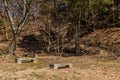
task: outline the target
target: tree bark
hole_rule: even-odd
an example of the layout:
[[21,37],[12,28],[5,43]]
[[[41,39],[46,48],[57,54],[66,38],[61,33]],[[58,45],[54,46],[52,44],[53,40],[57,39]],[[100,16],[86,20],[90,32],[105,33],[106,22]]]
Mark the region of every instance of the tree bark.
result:
[[12,39],[12,40],[8,48],[8,53],[11,54],[15,55],[16,47],[17,35],[18,34],[13,34],[14,36]]
[[80,25],[79,27],[79,21],[77,21],[75,25],[76,27],[76,32],[75,39],[75,43],[76,55],[80,55],[80,47],[79,34],[79,29]]

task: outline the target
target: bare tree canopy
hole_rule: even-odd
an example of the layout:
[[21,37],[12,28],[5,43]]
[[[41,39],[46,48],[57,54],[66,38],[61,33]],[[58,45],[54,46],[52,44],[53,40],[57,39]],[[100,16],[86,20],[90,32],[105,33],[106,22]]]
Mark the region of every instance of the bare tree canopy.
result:
[[[21,41],[17,40],[19,39],[19,37],[23,37],[23,34],[20,36],[22,31],[25,32],[24,37],[28,32],[30,37],[32,38],[37,36],[33,36],[32,32],[30,31],[34,31],[34,33],[38,35],[39,33],[39,39],[34,39],[38,42],[36,42],[37,46],[37,50],[39,50],[43,51],[47,53],[55,52],[56,53],[60,53],[60,56],[65,50],[66,52],[69,44],[73,45],[74,43],[74,48],[73,50],[74,54],[78,55],[82,55],[84,50],[79,46],[85,42],[89,42],[87,40],[83,40],[84,37],[93,32],[100,29],[106,29],[115,27],[119,28],[120,24],[120,0],[33,0],[0,0],[1,4],[0,13],[2,19],[0,20],[2,25],[6,26],[3,32],[5,33],[7,40],[9,34],[8,32],[12,33],[12,38],[8,48],[8,53],[13,54],[15,54],[17,43]],[[9,28],[9,24],[10,26],[12,28]],[[101,43],[99,43],[100,47]]]
[[[30,0],[24,0],[20,3],[24,3],[22,4],[21,5],[17,2],[5,0],[3,0],[4,7],[8,17],[9,21],[10,22],[13,35],[13,38],[11,43],[10,44],[8,51],[9,53],[14,54],[16,49],[16,42],[17,38],[23,27],[29,14],[30,2]],[[17,17],[20,19],[17,21],[15,20],[17,19],[13,18],[18,16],[14,14],[16,12],[13,12],[14,9],[13,10],[9,7],[14,6],[12,7],[17,8],[20,6],[22,7],[22,13],[20,17]],[[22,5],[24,6],[21,6]]]

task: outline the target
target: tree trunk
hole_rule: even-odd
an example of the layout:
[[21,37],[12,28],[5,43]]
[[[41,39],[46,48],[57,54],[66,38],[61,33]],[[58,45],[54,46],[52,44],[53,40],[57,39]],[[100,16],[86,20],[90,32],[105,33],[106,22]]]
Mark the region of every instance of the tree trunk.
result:
[[10,5],[9,0],[3,0],[4,7],[8,18],[10,23],[13,35],[13,38],[8,48],[8,53],[13,54],[15,54],[16,47],[16,43],[18,35],[18,33],[19,35],[22,29],[25,24],[26,21],[29,14],[30,2],[32,1],[28,0],[23,0],[23,9],[22,13],[23,13],[20,19],[18,20],[20,21],[16,21],[19,23],[16,23],[15,18],[14,20],[12,13],[11,15],[12,12],[10,8],[9,7],[9,3]]
[[4,22],[5,34],[6,41],[9,39],[7,29],[8,26],[6,22],[5,17],[4,20],[3,18]]
[[76,26],[76,32],[75,39],[75,43],[76,55],[80,55],[80,48],[79,35],[79,26],[80,28],[78,21],[75,26]]
[[75,42],[76,54],[77,56],[80,55],[80,44],[78,39],[76,39]]
[[18,34],[14,34],[14,36],[8,48],[8,53],[11,54],[15,55],[16,47],[17,35]]

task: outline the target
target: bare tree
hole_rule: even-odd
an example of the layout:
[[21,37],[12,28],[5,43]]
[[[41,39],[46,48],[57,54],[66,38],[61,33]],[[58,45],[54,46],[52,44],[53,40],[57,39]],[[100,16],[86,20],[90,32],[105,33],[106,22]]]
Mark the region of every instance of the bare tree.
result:
[[9,7],[9,0],[3,0],[4,7],[8,18],[11,26],[13,36],[12,39],[11,43],[9,45],[8,49],[8,53],[13,54],[15,54],[16,46],[16,42],[19,35],[21,31],[24,26],[26,21],[29,14],[30,0],[23,0],[23,8],[22,15],[18,22],[16,22],[13,15],[12,16],[12,12]]

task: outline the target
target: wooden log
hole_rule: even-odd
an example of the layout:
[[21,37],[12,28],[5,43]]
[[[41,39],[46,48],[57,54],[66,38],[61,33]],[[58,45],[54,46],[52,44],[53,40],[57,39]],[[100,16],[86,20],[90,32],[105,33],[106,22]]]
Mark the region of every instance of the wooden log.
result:
[[36,62],[36,58],[17,58],[17,63],[20,64],[24,61],[33,61],[35,64],[37,61]]
[[67,68],[72,68],[72,64],[70,63],[60,63],[58,64],[50,64],[50,68],[52,69],[56,69]]

